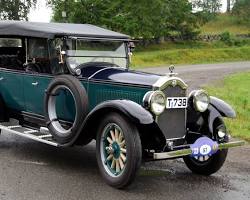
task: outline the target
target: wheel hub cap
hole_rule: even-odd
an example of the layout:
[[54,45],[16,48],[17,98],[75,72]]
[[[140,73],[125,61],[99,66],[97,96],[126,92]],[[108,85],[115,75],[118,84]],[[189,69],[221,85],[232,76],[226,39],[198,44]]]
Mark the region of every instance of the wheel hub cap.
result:
[[103,135],[102,150],[102,155],[103,159],[104,167],[109,174],[113,176],[118,176],[123,172],[126,165],[126,157],[127,155],[125,138],[121,129],[118,125],[112,123],[112,124],[107,125],[104,130]]
[[113,153],[113,155],[115,159],[119,159],[120,155],[120,145],[116,142],[115,141],[112,145]]

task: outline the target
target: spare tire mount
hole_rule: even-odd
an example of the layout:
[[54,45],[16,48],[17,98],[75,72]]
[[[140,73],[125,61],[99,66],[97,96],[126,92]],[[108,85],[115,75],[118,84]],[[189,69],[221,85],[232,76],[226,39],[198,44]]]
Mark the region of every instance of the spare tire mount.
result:
[[[78,133],[80,131],[81,125],[87,114],[88,102],[87,94],[85,89],[78,79],[70,75],[61,75],[52,80],[47,89],[45,96],[45,117],[47,126],[49,130],[54,138],[58,143],[63,144],[71,142],[75,137]],[[67,128],[61,124],[56,111],[56,101],[57,97],[60,93],[60,90],[65,90],[69,91],[73,98],[75,106],[75,115],[74,120],[70,128]]]

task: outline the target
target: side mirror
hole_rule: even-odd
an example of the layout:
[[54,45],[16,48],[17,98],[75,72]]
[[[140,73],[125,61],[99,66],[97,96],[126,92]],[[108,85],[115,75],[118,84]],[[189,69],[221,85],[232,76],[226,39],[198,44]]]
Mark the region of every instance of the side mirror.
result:
[[60,46],[57,46],[55,49],[56,55],[58,55],[59,57],[61,49]]
[[66,51],[62,50],[61,46],[57,47],[59,48],[56,48],[57,53],[59,57],[59,64],[64,64],[65,62]]
[[135,50],[135,46],[134,42],[129,42],[128,46],[129,50],[129,52],[133,52]]

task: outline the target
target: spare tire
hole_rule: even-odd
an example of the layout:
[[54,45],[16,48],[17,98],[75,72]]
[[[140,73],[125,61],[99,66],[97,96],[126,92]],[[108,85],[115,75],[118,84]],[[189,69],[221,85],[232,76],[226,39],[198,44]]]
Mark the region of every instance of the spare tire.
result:
[[[47,126],[53,137],[59,144],[66,144],[71,142],[78,134],[81,130],[81,125],[86,117],[88,106],[88,99],[86,91],[84,87],[78,79],[70,75],[61,75],[54,78],[49,85],[46,91],[45,98],[45,118]],[[66,128],[62,124],[58,118],[56,110],[56,98],[59,94],[60,90],[66,90],[71,93],[74,101],[75,107],[75,116],[74,120],[70,126]]]

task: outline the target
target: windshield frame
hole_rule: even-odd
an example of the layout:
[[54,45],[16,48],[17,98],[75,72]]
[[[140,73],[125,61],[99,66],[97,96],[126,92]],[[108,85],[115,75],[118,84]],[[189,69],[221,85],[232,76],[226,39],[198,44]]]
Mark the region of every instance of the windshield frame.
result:
[[[129,69],[130,64],[129,55],[129,40],[120,39],[110,38],[99,38],[81,37],[66,37],[62,38],[62,43],[67,45],[67,41],[72,40],[76,40],[74,41],[80,40],[90,41],[99,41],[108,42],[106,41],[115,42],[120,42],[124,44],[124,51],[125,55],[120,57],[114,56],[115,57],[109,56],[106,57],[112,58],[124,58],[126,62],[126,67],[125,64],[123,68],[123,66],[120,66],[114,63],[110,63],[110,65],[125,69]],[[75,69],[71,67],[67,61],[68,58],[73,57],[100,57],[98,56],[68,56],[67,53],[65,55],[65,62],[68,68],[71,72],[75,73],[76,69],[80,69],[79,68],[80,65],[75,68]],[[66,51],[65,51],[65,47],[62,46],[62,49],[63,51],[68,52]],[[106,56],[99,56],[101,57],[105,57]],[[104,61],[103,63],[105,63]],[[83,62],[82,64],[84,64]]]

